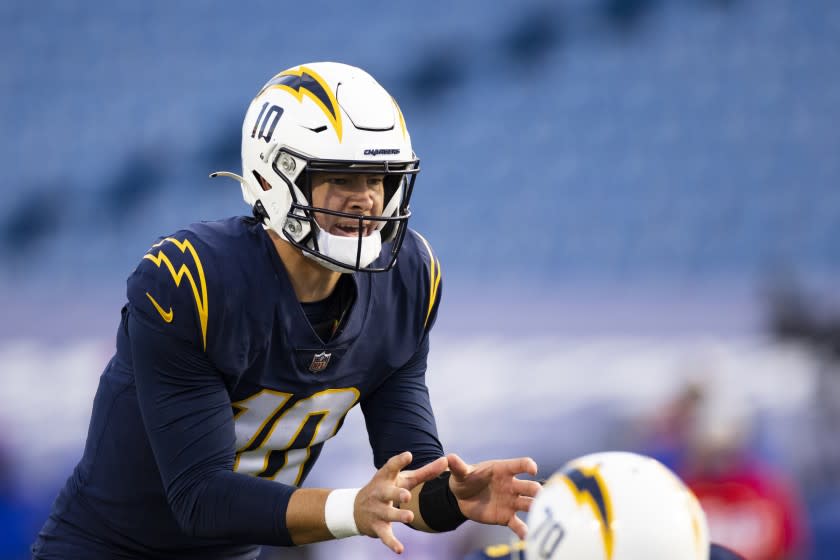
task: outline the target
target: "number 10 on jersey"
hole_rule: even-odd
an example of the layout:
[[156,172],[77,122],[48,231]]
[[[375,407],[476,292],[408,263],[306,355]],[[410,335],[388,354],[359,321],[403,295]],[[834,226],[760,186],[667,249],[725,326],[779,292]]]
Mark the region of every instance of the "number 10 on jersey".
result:
[[272,479],[289,485],[299,485],[312,447],[325,441],[334,435],[349,410],[356,404],[360,395],[358,389],[352,388],[328,389],[299,400],[290,406],[286,404],[293,401],[294,394],[265,389],[243,400],[233,403],[237,450],[234,471]]

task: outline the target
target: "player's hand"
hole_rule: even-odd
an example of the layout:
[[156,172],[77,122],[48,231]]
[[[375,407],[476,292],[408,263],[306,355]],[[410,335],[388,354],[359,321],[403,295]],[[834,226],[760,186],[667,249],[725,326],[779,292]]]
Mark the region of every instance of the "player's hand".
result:
[[402,471],[412,460],[412,453],[404,452],[389,459],[386,464],[375,473],[370,482],[358,492],[355,502],[355,520],[359,531],[363,534],[378,538],[389,548],[399,555],[403,552],[404,546],[394,535],[391,522],[411,523],[415,517],[411,510],[394,508],[394,503],[401,504],[409,502],[412,489],[419,484],[438,476],[447,469],[447,459],[442,457],[416,470]]
[[451,474],[449,484],[463,515],[472,520],[480,523],[506,525],[521,539],[525,538],[527,527],[523,521],[516,516],[516,512],[527,512],[541,487],[539,482],[515,478],[519,474],[537,475],[537,466],[534,460],[530,458],[485,461],[474,465],[466,464],[457,454],[450,454],[446,456]]

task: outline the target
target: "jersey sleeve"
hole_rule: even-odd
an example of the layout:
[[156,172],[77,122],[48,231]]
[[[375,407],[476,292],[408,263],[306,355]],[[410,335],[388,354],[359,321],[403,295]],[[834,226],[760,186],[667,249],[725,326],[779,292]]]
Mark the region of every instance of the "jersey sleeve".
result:
[[435,420],[425,380],[429,343],[427,335],[411,360],[391,376],[370,395],[362,401],[361,405],[374,458],[375,467],[380,468],[390,457],[405,451],[411,451],[413,455],[413,462],[408,468],[416,468],[432,461],[443,455],[443,450],[438,437]]
[[221,375],[197,346],[151,326],[144,320],[140,320],[129,312],[127,323],[139,408],[169,504],[182,530],[190,535],[212,538],[224,538],[248,544],[291,545],[291,538],[285,525],[287,504],[295,488],[272,481],[233,472],[235,452],[235,431],[231,402]]
[[210,285],[214,277],[215,268],[211,252],[193,233],[183,231],[161,239],[149,249],[127,281],[127,296],[130,308],[136,319],[161,332],[192,344],[203,351],[207,351],[211,320]]
[[405,451],[412,451],[413,463],[407,468],[416,468],[432,461],[443,455],[443,449],[438,437],[435,419],[426,382],[427,359],[430,345],[429,333],[436,320],[441,297],[441,265],[428,241],[415,231],[411,230],[403,250],[400,272],[405,293],[411,294],[413,308],[416,314],[413,320],[414,326],[406,331],[406,336],[417,337],[417,348],[405,364],[393,373],[372,393],[361,402],[375,465],[379,469],[390,457]]

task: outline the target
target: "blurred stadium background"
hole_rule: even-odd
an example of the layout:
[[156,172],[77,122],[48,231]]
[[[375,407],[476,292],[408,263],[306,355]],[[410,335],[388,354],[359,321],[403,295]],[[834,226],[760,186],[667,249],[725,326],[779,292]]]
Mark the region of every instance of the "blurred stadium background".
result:
[[[494,2],[266,2],[0,2],[0,166],[3,170],[0,247],[0,558],[23,558],[57,491],[80,455],[98,376],[111,353],[126,278],[154,238],[186,223],[245,212],[235,184],[206,178],[213,169],[239,170],[239,128],[246,105],[272,73],[304,61],[337,60],[367,68],[401,103],[423,170],[415,188],[413,226],[429,238],[444,263],[445,302],[435,334],[428,378],[445,447],[472,461],[522,454],[534,455],[545,475],[574,455],[611,448],[651,452],[708,491],[709,481],[753,480],[747,502],[711,495],[713,536],[736,545],[753,560],[840,558],[840,308],[835,287],[840,265],[840,4],[830,0],[590,0]],[[328,445],[307,485],[361,485],[372,471],[361,415],[350,413],[344,431]],[[400,529],[410,559],[457,558],[472,547],[510,538],[505,532],[465,526],[451,535],[431,536]],[[374,558],[387,554],[371,539],[352,539],[294,551],[283,558]]]

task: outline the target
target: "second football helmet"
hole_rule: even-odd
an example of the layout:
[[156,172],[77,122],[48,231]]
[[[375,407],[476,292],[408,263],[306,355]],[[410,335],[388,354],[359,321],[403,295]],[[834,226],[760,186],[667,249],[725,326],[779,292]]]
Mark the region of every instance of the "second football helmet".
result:
[[[262,223],[325,267],[341,272],[364,271],[374,272],[388,270],[393,266],[407,228],[410,196],[419,167],[402,114],[396,102],[379,83],[361,69],[340,63],[322,62],[297,66],[279,73],[266,83],[248,107],[242,126],[242,177],[225,171],[212,174],[233,177],[241,183],[244,198]],[[312,206],[311,181],[313,172],[384,175],[384,212],[377,216],[348,213]],[[318,216],[337,216],[358,224],[357,235],[343,236],[333,235],[319,227]],[[380,255],[383,243],[390,244],[390,258],[377,268],[370,266]]]
[[526,542],[527,560],[709,560],[710,545],[705,515],[695,496],[674,473],[652,458],[628,452],[605,452],[588,455],[570,462],[550,478],[535,499],[528,516],[529,531]]

